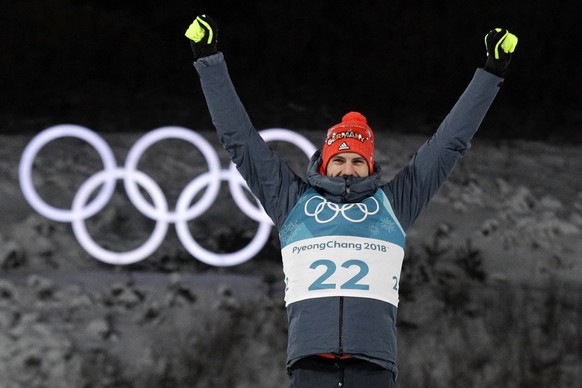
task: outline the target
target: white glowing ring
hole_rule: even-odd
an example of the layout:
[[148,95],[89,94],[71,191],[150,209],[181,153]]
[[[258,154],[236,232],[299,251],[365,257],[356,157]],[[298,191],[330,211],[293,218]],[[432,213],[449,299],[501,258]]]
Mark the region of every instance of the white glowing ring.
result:
[[[61,222],[70,222],[74,217],[72,210],[67,210],[54,207],[45,202],[36,191],[32,178],[32,174],[33,160],[41,149],[48,143],[56,139],[66,137],[73,137],[81,139],[93,146],[101,158],[104,167],[104,171],[112,171],[117,167],[113,152],[104,139],[94,132],[82,126],[66,124],[50,127],[39,133],[27,146],[22,155],[19,168],[19,179],[22,192],[25,198],[32,207],[40,214],[50,219]],[[88,218],[94,215],[106,205],[114,191],[115,187],[115,179],[108,179],[99,193],[87,206],[82,209],[81,214],[82,218]]]
[[[259,221],[259,227],[254,237],[249,244],[240,250],[235,252],[218,254],[207,250],[200,245],[192,236],[186,220],[177,220],[175,224],[177,234],[184,247],[195,257],[207,264],[217,266],[231,266],[243,263],[260,252],[270,237],[271,225],[270,219]],[[184,189],[177,202],[176,211],[185,211],[192,200],[201,189],[210,183],[213,178],[208,172],[200,176]],[[233,179],[231,173],[227,170],[223,170],[220,175],[220,179],[225,181]]]
[[[87,128],[74,125],[58,125],[44,130],[31,141],[23,153],[19,168],[19,177],[24,197],[38,213],[52,220],[72,223],[74,233],[82,247],[91,255],[101,261],[117,265],[131,264],[149,256],[160,246],[167,232],[168,223],[175,223],[178,235],[185,248],[196,258],[206,263],[217,266],[227,266],[239,264],[250,259],[260,251],[268,240],[272,223],[258,202],[255,206],[249,202],[242,188],[249,189],[232,163],[228,170],[221,170],[218,155],[204,138],[191,130],[180,127],[162,127],[142,136],[130,150],[124,168],[118,168],[112,150],[102,138]],[[84,182],[74,198],[71,211],[52,207],[42,200],[36,191],[32,182],[33,161],[41,148],[49,142],[60,137],[75,137],[85,140],[95,148],[102,160],[104,169]],[[221,254],[210,252],[199,245],[190,233],[187,223],[204,213],[217,198],[222,180],[227,180],[234,200],[244,213],[260,224],[253,239],[247,246],[236,252]],[[169,212],[166,198],[157,183],[136,168],[142,155],[152,144],[163,139],[181,139],[189,142],[200,150],[205,157],[209,171],[189,182],[179,196],[174,212]],[[117,179],[123,179],[128,196],[133,205],[143,214],[156,222],[153,233],[143,245],[130,252],[111,252],[100,247],[89,235],[84,222],[103,208],[112,197]],[[259,132],[266,141],[280,140],[289,142],[299,147],[309,156],[317,149],[305,137],[285,129],[270,129]],[[190,206],[190,202],[204,187],[208,188],[196,204]],[[144,188],[152,199],[153,207],[140,193],[138,185]],[[90,195],[100,185],[104,186],[97,196],[87,205]]]
[[106,263],[117,265],[125,265],[137,262],[149,256],[160,246],[166,235],[168,227],[168,222],[164,220],[156,220],[156,225],[151,235],[146,242],[139,247],[131,251],[121,253],[107,250],[100,246],[92,239],[87,230],[85,223],[86,218],[82,217],[82,211],[90,195],[98,186],[111,180],[124,179],[125,182],[129,181],[136,182],[146,190],[151,197],[158,211],[167,211],[168,207],[166,199],[162,191],[154,180],[142,172],[138,171],[130,171],[119,168],[112,171],[100,171],[84,182],[75,196],[72,205],[72,213],[81,215],[72,219],[72,225],[73,231],[80,245],[91,255],[97,259]]
[[[220,189],[220,162],[217,153],[206,139],[197,133],[181,127],[162,127],[148,133],[140,138],[131,149],[128,154],[125,165],[125,169],[129,171],[136,171],[140,159],[145,151],[153,144],[161,140],[170,139],[181,139],[189,142],[201,151],[206,161],[209,170],[208,173],[213,177],[207,182],[208,188],[197,203],[188,209],[183,209],[183,213],[175,212],[160,212],[160,210],[153,207],[141,194],[136,184],[133,180],[125,180],[124,182],[127,193],[133,204],[145,215],[154,220],[165,220],[169,222],[175,222],[185,220],[192,220],[205,212],[212,204],[216,198]],[[188,183],[194,184],[196,179]]]
[[[248,187],[242,177],[237,171],[234,163],[230,163],[229,169],[232,177],[228,182],[230,190],[235,201],[240,209],[249,217],[258,222],[267,222],[272,225],[272,222],[265,212],[262,206],[257,202],[256,206],[251,203],[243,191],[243,187],[248,190]],[[301,135],[290,130],[279,128],[271,128],[259,132],[261,136],[266,142],[273,141],[284,141],[295,145],[301,149],[309,159],[317,149],[308,139]]]

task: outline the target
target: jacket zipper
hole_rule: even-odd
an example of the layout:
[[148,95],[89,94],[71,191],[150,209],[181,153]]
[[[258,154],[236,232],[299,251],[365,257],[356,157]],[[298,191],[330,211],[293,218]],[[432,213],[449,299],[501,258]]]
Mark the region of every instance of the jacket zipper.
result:
[[345,186],[344,195],[342,196],[343,202],[347,202],[347,197],[349,196],[351,189],[351,184],[352,176],[344,176],[345,184]]
[[[342,356],[344,352],[343,349],[343,308],[344,298],[340,296],[339,307],[340,311],[339,312],[339,356]],[[347,198],[350,193],[351,187],[351,182],[352,176],[344,176],[345,184],[345,189],[343,199],[344,202],[347,202]]]
[[339,309],[339,356],[343,356],[343,306],[344,298],[340,296],[339,304],[340,302]]
[[[343,345],[343,310],[344,298],[340,296],[339,305],[339,350],[339,356],[343,356],[344,352]],[[343,198],[343,202],[347,202],[347,197],[349,196],[351,189],[351,184],[352,176],[344,176],[345,184],[345,189]]]

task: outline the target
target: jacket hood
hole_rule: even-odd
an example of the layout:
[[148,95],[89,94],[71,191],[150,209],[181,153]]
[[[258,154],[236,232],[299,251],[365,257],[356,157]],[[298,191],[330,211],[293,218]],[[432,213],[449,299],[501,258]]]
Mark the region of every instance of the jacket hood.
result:
[[381,169],[378,164],[374,164],[374,173],[366,177],[345,176],[335,177],[330,177],[320,173],[320,169],[322,161],[322,155],[321,150],[317,150],[311,158],[308,166],[306,176],[308,183],[312,186],[323,196],[328,200],[336,203],[343,202],[360,202],[366,198],[372,196],[378,188],[381,175]]

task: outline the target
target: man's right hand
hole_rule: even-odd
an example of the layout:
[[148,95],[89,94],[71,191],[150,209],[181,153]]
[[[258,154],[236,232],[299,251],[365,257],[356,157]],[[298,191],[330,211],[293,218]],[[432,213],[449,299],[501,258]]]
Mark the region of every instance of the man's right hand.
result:
[[217,47],[218,29],[214,20],[206,15],[201,15],[196,17],[185,33],[185,36],[189,39],[194,57],[195,60],[217,53]]

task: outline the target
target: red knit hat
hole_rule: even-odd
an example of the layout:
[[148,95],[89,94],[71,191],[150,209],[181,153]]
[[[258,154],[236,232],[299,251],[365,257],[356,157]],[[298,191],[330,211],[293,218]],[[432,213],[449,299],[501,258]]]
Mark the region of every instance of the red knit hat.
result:
[[326,174],[327,166],[331,158],[335,155],[340,153],[351,152],[356,153],[363,157],[367,162],[370,175],[374,170],[374,136],[372,130],[367,124],[365,116],[358,112],[350,112],[343,116],[341,123],[336,124],[329,129],[322,150],[322,162],[320,170],[321,174]]

